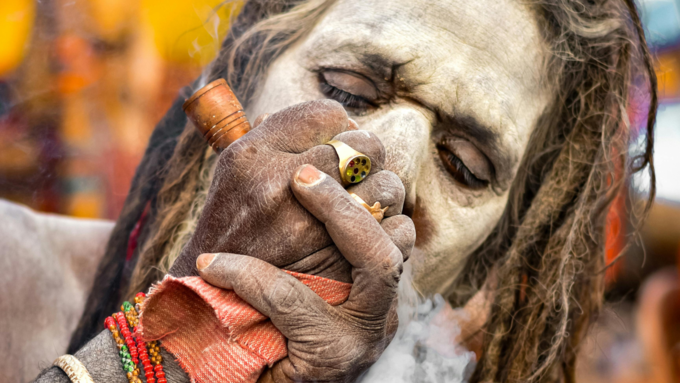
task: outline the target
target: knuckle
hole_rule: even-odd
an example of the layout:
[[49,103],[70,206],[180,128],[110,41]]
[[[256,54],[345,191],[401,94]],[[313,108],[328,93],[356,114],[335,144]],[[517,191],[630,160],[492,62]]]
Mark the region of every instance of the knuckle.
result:
[[384,220],[382,227],[394,241],[397,240],[398,242],[407,244],[411,242],[415,244],[416,232],[415,226],[413,223],[412,219],[405,215],[397,215]]
[[384,278],[387,285],[392,288],[396,288],[400,280],[401,275],[403,270],[403,258],[401,252],[395,248],[391,251],[390,251],[388,256],[384,258],[382,265],[384,273]]
[[257,148],[254,146],[249,144],[247,140],[237,140],[224,150],[220,155],[218,162],[218,169],[229,171],[233,175],[237,175],[244,171],[244,165],[251,163],[250,159],[257,154]]
[[266,156],[265,151],[261,151],[255,141],[246,138],[242,138],[233,143],[220,154],[217,167],[215,171],[215,179],[219,173],[220,179],[224,179],[228,182],[234,182],[239,185],[246,183],[251,185],[261,179],[269,180],[269,175],[278,173],[270,171],[272,167],[267,167],[263,166],[264,162],[272,160],[271,156]]
[[246,155],[248,147],[247,140],[237,140],[237,141],[228,146],[220,155],[219,163],[232,163],[245,155]]
[[405,188],[401,180],[398,175],[391,171],[383,171],[379,173],[383,179],[384,188],[392,191],[398,196],[400,200],[404,201],[405,192]]
[[322,114],[331,122],[339,123],[347,121],[348,124],[348,116],[343,106],[338,102],[334,100],[323,99],[319,100],[311,101],[307,103],[309,108],[312,113],[318,113]]
[[319,124],[323,126],[348,126],[348,116],[341,104],[333,100],[324,99],[305,102],[292,106],[281,111],[272,116],[268,121],[276,116],[276,120],[281,120],[283,123],[290,124],[296,123],[298,125],[305,126],[311,123],[315,124]]
[[369,179],[365,181],[371,181],[371,187],[375,188],[376,200],[382,202],[384,206],[389,206],[393,211],[392,213],[397,210],[401,211],[401,206],[403,203],[405,196],[405,189],[401,180],[396,174],[390,171],[382,171],[372,176],[376,178],[375,180]]
[[273,308],[273,310],[279,314],[289,314],[297,311],[305,306],[300,294],[297,293],[297,285],[296,280],[292,276],[285,274],[279,274],[276,278],[270,291],[265,298],[269,306]]

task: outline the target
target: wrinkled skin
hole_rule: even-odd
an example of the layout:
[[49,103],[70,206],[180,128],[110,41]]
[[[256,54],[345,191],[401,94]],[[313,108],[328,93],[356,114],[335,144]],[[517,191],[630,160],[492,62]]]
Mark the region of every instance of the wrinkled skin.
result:
[[402,214],[385,219],[381,225],[361,206],[356,203],[335,180],[308,165],[299,172],[292,186],[297,200],[323,224],[342,254],[352,266],[353,286],[348,300],[337,307],[331,307],[301,282],[277,268],[253,257],[231,254],[205,255],[200,257],[201,275],[206,281],[220,287],[232,289],[241,297],[270,318],[274,324],[288,339],[288,356],[276,364],[262,379],[285,382],[302,381],[353,381],[379,357],[393,336],[397,326],[396,293],[403,262],[413,246],[415,235],[411,220]]
[[[292,105],[327,97],[342,101],[361,129],[374,133],[386,150],[381,173],[398,175],[404,191],[403,212],[412,215],[418,239],[411,258],[416,287],[425,294],[440,292],[457,276],[464,259],[484,240],[503,212],[510,184],[514,178],[534,125],[551,96],[541,81],[545,49],[533,14],[523,3],[507,0],[474,1],[428,0],[360,1],[339,0],[312,31],[273,63],[255,99],[245,110],[251,119],[264,113],[274,113]],[[338,244],[339,257],[332,243],[336,240],[330,230],[327,237],[313,219],[301,220],[300,233],[259,219],[289,224],[291,214],[300,217],[309,214],[324,222],[312,209],[307,212],[295,207],[297,203],[310,208],[286,189],[302,163],[312,163],[327,174],[327,182],[336,176],[328,162],[334,152],[324,145],[317,156],[306,158],[296,151],[298,157],[274,168],[260,168],[247,182],[254,189],[233,198],[249,201],[231,239],[237,240],[250,229],[270,226],[257,234],[270,236],[276,248],[263,241],[251,246],[244,242],[214,259],[226,259],[252,267],[234,271],[225,263],[215,263],[204,270],[223,264],[221,271],[203,277],[215,285],[234,288],[244,299],[270,315],[287,337],[312,336],[315,345],[333,344],[333,333],[352,333],[351,346],[364,350],[385,343],[392,330],[387,319],[395,297],[393,282],[371,296],[376,305],[366,332],[352,332],[361,322],[361,309],[349,315],[305,315],[285,309],[290,297],[306,302],[302,313],[330,313],[327,307],[298,291],[294,283],[282,284],[290,294],[281,294],[279,268],[262,266],[261,261],[343,280],[358,268]],[[349,354],[330,376],[316,368],[324,361],[308,350],[302,350],[299,358],[288,358],[266,373],[264,380],[350,380],[366,368],[365,353]],[[198,237],[182,256],[184,268],[174,270],[179,275],[196,272],[190,264],[201,251],[219,251],[225,227],[217,224],[230,221],[213,211],[215,225],[199,222]],[[372,259],[381,255],[389,275],[400,270],[392,246],[391,251],[383,252],[372,249],[353,259]],[[388,239],[396,249],[401,238],[409,237],[405,230],[395,234],[380,225],[362,235]],[[324,333],[295,333],[313,326],[318,318],[324,318]],[[328,263],[323,267],[301,263],[315,255]],[[352,274],[354,294],[360,295],[363,287]],[[235,150],[231,162],[254,154]],[[299,113],[290,123],[311,118],[307,113]],[[312,150],[323,142],[308,142],[304,150]],[[266,206],[289,206],[273,213]],[[361,151],[371,151],[360,143],[350,143]],[[314,233],[314,238],[304,239],[304,229]],[[248,288],[247,281],[254,279],[262,283]],[[277,189],[269,190],[263,187],[270,180]],[[391,190],[400,186],[385,185],[379,189]],[[389,190],[384,197],[395,196],[399,193]],[[373,137],[365,137],[368,143],[376,142]],[[286,327],[297,322],[296,330]],[[212,193],[209,199],[223,198]],[[283,168],[288,175],[278,175]]]
[[350,266],[333,244],[325,227],[294,198],[289,185],[297,168],[304,164],[313,164],[339,183],[338,158],[333,147],[323,144],[334,138],[344,142],[373,159],[371,173],[366,180],[347,189],[360,196],[371,205],[379,199],[383,206],[391,206],[386,213],[386,218],[400,214],[404,199],[404,190],[400,180],[394,173],[382,170],[386,151],[375,134],[357,130],[355,123],[349,119],[341,105],[332,101],[322,100],[297,105],[275,114],[255,126],[254,130],[229,147],[219,158],[209,195],[195,233],[181,256],[170,271],[175,276],[194,274],[196,257],[204,252],[223,252],[249,255],[289,270],[313,274],[351,283]]
[[[437,0],[353,1],[339,0],[308,35],[273,63],[258,96],[246,111],[251,119],[265,113],[272,113],[294,104],[321,98],[340,98],[324,91],[320,75],[335,88],[369,100],[376,106],[346,108],[360,128],[377,134],[386,149],[385,168],[399,176],[406,189],[404,212],[413,215],[418,234],[412,261],[416,288],[427,295],[443,291],[458,274],[465,259],[488,235],[501,215],[507,200],[508,191],[535,123],[550,98],[550,92],[541,81],[545,45],[541,39],[535,16],[525,3],[512,0],[465,1]],[[490,182],[486,187],[474,188],[457,181],[440,156],[448,151],[454,153],[474,175]],[[474,129],[476,125],[487,129]]]
[[[193,274],[196,266],[202,271],[200,275],[217,286],[230,289],[271,319],[288,340],[288,357],[277,363],[265,376],[276,381],[353,381],[381,355],[396,331],[398,320],[396,313],[398,283],[404,260],[408,259],[415,242],[415,231],[411,219],[400,213],[404,200],[404,188],[395,173],[383,170],[384,148],[375,135],[356,129],[341,105],[332,101],[322,100],[300,104],[273,114],[221,154],[207,201],[195,233],[170,273],[177,276]],[[371,204],[375,201],[391,207],[389,215],[380,223],[341,186],[337,155],[333,147],[323,144],[333,138],[342,141],[372,158],[372,171],[365,180],[349,189]],[[303,284],[275,266],[354,283],[348,300],[337,307],[330,306]],[[196,259],[199,254],[207,251],[224,253],[215,257],[210,253]],[[279,223],[268,226],[262,222]]]
[[[326,97],[342,102],[361,128],[375,133],[387,150],[383,168],[397,175],[405,188],[404,212],[413,215],[419,239],[412,259],[416,286],[425,294],[440,292],[455,278],[466,256],[485,239],[502,213],[510,187],[535,122],[547,103],[548,93],[541,85],[542,46],[532,13],[516,3],[504,1],[461,3],[428,0],[428,7],[417,8],[409,1],[379,2],[372,0],[361,2],[339,1],[307,37],[274,62],[256,101],[246,110],[251,115],[274,112],[293,104]],[[284,210],[285,221],[294,223],[282,232],[270,231],[273,243],[291,240],[301,245],[288,247],[289,255],[256,243],[250,253],[222,254],[206,269],[221,268],[217,276],[200,274],[219,287],[233,288],[242,298],[267,314],[289,340],[291,355],[266,372],[262,381],[352,381],[376,359],[364,350],[381,352],[394,331],[388,318],[396,303],[396,284],[384,283],[367,293],[357,274],[358,267],[338,240],[358,237],[349,235],[352,219],[343,211],[353,205],[324,204],[318,212],[296,194],[299,202],[321,221],[319,214],[339,216],[338,232],[329,236],[352,266],[352,296],[366,296],[360,305],[364,310],[347,310],[355,315],[338,314],[282,272],[257,258],[281,267],[328,244],[322,234],[300,242],[296,229],[317,233],[309,221],[290,219],[290,209]],[[220,220],[201,217],[195,238],[189,246],[193,258],[199,251],[224,251],[222,247],[202,247],[211,236],[199,231],[213,232],[229,241],[240,240],[230,232],[217,234]],[[252,216],[223,221],[242,225],[250,219],[256,222],[271,200],[273,207],[288,199],[287,193],[277,188],[247,199],[258,201]],[[285,123],[306,126],[309,111],[305,109],[290,120],[283,118],[262,124],[274,133],[266,136],[275,146],[290,136]],[[400,268],[382,248],[359,246],[364,252],[353,259],[375,259],[373,269],[399,273]],[[216,197],[222,173],[218,169],[204,213],[209,217],[220,216],[213,201],[239,200],[246,192],[233,189],[222,199]],[[221,157],[219,166],[229,157],[231,166],[244,167],[237,159],[238,155],[255,164],[259,149],[247,149],[250,139],[244,139],[239,147]],[[260,185],[277,179],[280,167],[261,167],[246,184]],[[321,153],[314,158],[328,175],[338,177]],[[358,238],[378,238],[381,234],[366,228]],[[504,18],[492,17],[491,10]],[[391,238],[392,246],[401,239]],[[380,272],[373,279],[381,282]]]

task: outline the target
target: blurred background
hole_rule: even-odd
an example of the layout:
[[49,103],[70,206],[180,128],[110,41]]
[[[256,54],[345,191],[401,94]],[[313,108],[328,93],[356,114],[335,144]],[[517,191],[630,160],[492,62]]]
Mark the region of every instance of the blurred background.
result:
[[0,5],[0,184],[0,197],[22,203],[39,210],[84,217],[116,218],[129,188],[130,181],[155,124],[170,106],[180,87],[187,85],[198,76],[202,67],[213,59],[228,28],[230,16],[238,11],[240,3],[234,2],[218,7],[222,0],[142,0],[130,1],[108,0],[1,0]]
[[[181,88],[197,77],[202,67],[213,59],[229,26],[229,19],[237,14],[242,2],[222,4],[222,0],[0,0],[0,191],[0,197],[40,210],[79,217],[115,219],[121,209],[133,175],[153,129]],[[620,196],[609,213],[606,254],[611,266],[607,271],[607,305],[584,345],[577,381],[592,382],[680,382],[680,297],[677,274],[680,251],[680,0],[641,0],[639,4],[649,43],[655,54],[661,104],[656,127],[657,199],[640,234],[633,234],[634,224],[627,213],[630,198]],[[632,98],[629,113],[634,130],[639,127],[648,100],[643,94]],[[642,180],[631,187],[635,193],[645,194],[649,186]]]

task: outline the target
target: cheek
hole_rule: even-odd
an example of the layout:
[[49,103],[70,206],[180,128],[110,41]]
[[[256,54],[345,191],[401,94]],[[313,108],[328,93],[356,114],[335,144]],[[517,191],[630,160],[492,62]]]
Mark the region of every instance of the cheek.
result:
[[507,200],[507,194],[490,196],[481,198],[474,198],[472,204],[465,203],[471,198],[465,192],[447,183],[434,162],[424,163],[418,176],[417,186],[418,194],[414,219],[417,235],[417,251],[411,256],[415,284],[423,294],[443,293],[445,289],[459,274],[467,258],[488,236],[500,218]]
[[416,285],[422,293],[429,294],[440,292],[458,275],[468,255],[483,242],[500,218],[508,196],[489,193],[474,195],[455,186],[440,167],[437,152],[431,137],[431,125],[427,115],[412,106],[397,105],[364,117],[355,118],[361,128],[371,131],[378,135],[385,146],[387,155],[385,168],[397,174],[403,182],[407,193],[404,212],[412,215],[417,232],[416,249],[411,257]]

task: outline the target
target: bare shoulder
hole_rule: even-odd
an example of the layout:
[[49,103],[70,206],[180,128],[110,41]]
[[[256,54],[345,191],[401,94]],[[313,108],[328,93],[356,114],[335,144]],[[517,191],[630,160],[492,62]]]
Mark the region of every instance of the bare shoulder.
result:
[[0,289],[0,295],[4,297],[0,302],[0,335],[10,347],[0,347],[0,381],[27,381],[34,378],[40,370],[65,351],[71,334],[76,325],[91,287],[97,265],[102,256],[113,225],[110,221],[73,218],[36,212],[26,207],[0,199]]
[[27,207],[0,198],[0,236],[3,242],[7,239],[25,243],[26,236],[35,238],[36,235],[48,235],[59,234],[59,236],[45,238],[53,245],[59,246],[68,244],[74,241],[81,241],[87,244],[89,249],[95,250],[91,246],[96,244],[100,240],[106,241],[114,225],[113,221],[94,219],[82,219],[59,215],[37,212]]

